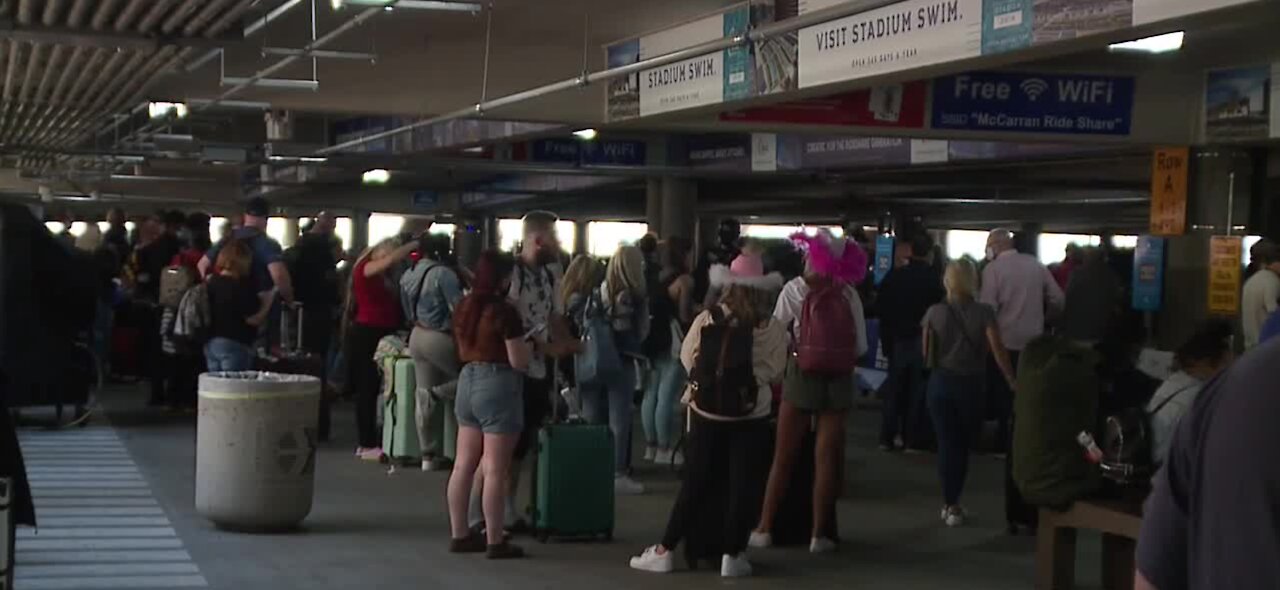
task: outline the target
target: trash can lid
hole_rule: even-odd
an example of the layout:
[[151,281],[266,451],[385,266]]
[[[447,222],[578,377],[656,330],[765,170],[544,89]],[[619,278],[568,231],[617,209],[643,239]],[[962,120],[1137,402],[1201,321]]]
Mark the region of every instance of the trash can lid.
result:
[[259,371],[242,371],[238,372],[208,372],[200,375],[198,390],[200,395],[204,397],[254,399],[280,397],[319,395],[321,390],[320,380],[313,376],[288,374]]

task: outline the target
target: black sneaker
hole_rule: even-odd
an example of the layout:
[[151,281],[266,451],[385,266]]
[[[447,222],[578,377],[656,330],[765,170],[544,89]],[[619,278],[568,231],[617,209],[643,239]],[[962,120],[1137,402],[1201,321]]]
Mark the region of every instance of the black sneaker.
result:
[[[483,537],[473,533],[461,539],[452,539],[448,550],[452,553],[481,553],[486,551],[486,542]],[[488,551],[492,552],[491,547]]]
[[487,557],[490,559],[515,559],[527,557],[524,550],[518,546],[504,541],[503,543],[495,545],[488,545],[487,550]]

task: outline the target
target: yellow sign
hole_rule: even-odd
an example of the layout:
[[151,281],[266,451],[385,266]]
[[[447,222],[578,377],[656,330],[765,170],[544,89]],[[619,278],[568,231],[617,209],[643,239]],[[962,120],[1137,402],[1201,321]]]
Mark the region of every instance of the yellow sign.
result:
[[1240,305],[1241,274],[1243,243],[1242,238],[1231,236],[1212,236],[1210,244],[1208,295],[1208,309],[1210,314],[1228,316],[1238,315]]
[[1189,149],[1185,147],[1178,148],[1161,148],[1154,151],[1153,161],[1151,199],[1150,228],[1149,233],[1158,236],[1177,236],[1185,233],[1188,190]]

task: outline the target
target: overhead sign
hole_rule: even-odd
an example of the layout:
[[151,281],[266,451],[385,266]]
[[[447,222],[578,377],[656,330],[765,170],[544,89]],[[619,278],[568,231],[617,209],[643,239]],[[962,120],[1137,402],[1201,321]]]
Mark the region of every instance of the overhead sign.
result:
[[1208,310],[1211,315],[1234,316],[1238,314],[1240,306],[1241,264],[1243,253],[1243,241],[1241,237],[1233,236],[1212,236],[1210,243],[1208,298]]
[[768,133],[752,133],[751,168],[753,172],[767,172],[778,171],[778,138],[776,134]]
[[1204,133],[1206,142],[1215,142],[1266,139],[1272,137],[1280,137],[1280,61],[1279,63],[1227,69],[1211,70],[1207,75],[1205,100]]
[[594,165],[610,165],[639,166],[645,164],[646,151],[644,142],[629,140],[608,140],[586,141],[564,138],[538,139],[530,142],[530,159],[536,162],[551,162]]
[[1133,5],[1133,25],[1140,25],[1208,11],[1230,6],[1250,3],[1254,0],[1131,0]]
[[[745,98],[751,95],[753,66],[750,47],[736,46],[729,49],[642,71],[633,77],[625,77],[609,84],[606,113],[610,120],[649,115]],[[610,67],[618,67],[666,54],[702,43],[744,34],[750,28],[751,11],[745,3],[726,11],[652,34],[606,46],[606,59]]]
[[[982,16],[983,0],[908,0],[888,6],[801,29],[798,35],[798,71],[800,88],[852,80],[981,55]],[[813,9],[832,3],[811,3]]]
[[1027,132],[1053,134],[1128,135],[1130,131],[1134,99],[1134,79],[1130,77],[1038,73],[973,72],[940,78],[934,82],[932,123],[934,128],[983,131]]
[[925,122],[928,82],[918,81],[853,91],[828,97],[807,99],[723,113],[720,117],[722,121],[737,121],[741,122],[880,127],[893,128],[922,128]]
[[882,234],[876,238],[875,248],[874,281],[875,286],[879,286],[887,275],[894,268],[895,244],[894,236]]
[[839,136],[837,137],[807,139],[802,147],[801,162],[803,168],[829,168],[878,165],[885,166],[900,165],[905,166],[911,164],[912,143],[910,139],[902,138],[878,138]]
[[1159,148],[1154,152],[1153,161],[1151,196],[1150,233],[1159,236],[1176,236],[1184,234],[1186,230],[1188,191],[1189,149],[1185,147]]
[[440,204],[440,195],[438,191],[428,190],[416,191],[411,195],[411,203],[414,208],[434,210],[438,208]]
[[1132,308],[1137,311],[1158,312],[1162,305],[1163,279],[1165,259],[1164,254],[1166,242],[1164,238],[1149,236],[1140,236],[1134,252],[1134,263],[1132,279]]

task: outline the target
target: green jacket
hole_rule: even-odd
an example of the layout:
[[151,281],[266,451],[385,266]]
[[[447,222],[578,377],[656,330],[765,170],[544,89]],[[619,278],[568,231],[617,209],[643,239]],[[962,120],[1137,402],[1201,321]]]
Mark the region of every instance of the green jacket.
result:
[[1020,357],[1018,373],[1012,458],[1014,482],[1028,502],[1035,505],[1061,508],[1099,489],[1102,484],[1100,467],[1088,462],[1076,439],[1081,431],[1095,432],[1098,420],[1099,402],[1098,353],[1059,336],[1042,336],[1029,344]]

